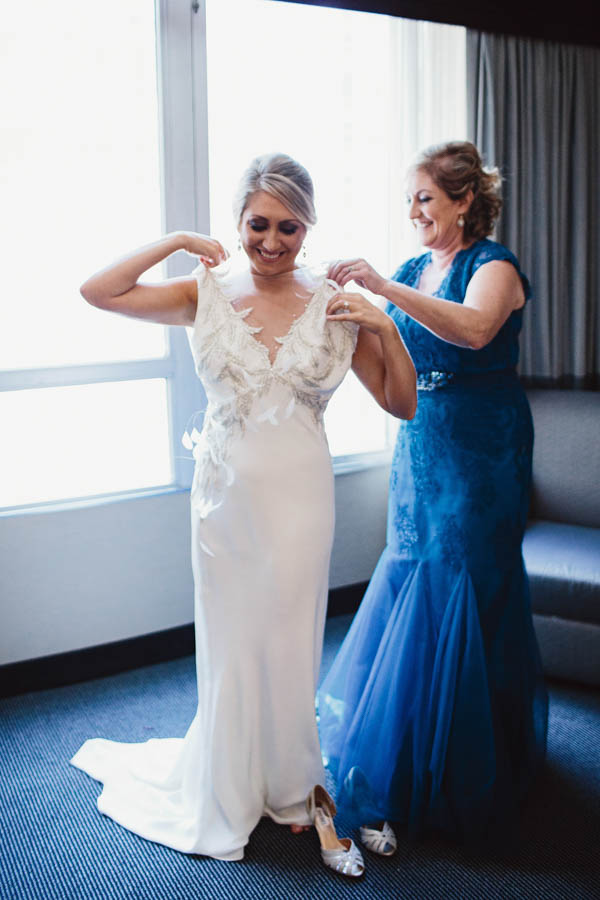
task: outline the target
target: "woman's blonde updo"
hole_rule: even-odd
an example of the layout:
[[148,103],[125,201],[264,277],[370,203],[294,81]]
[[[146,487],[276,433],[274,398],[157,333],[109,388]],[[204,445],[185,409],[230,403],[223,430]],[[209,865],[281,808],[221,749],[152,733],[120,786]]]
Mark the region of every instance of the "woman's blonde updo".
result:
[[487,237],[492,233],[502,205],[501,192],[501,178],[497,168],[484,167],[478,149],[471,142],[454,141],[428,147],[420,153],[412,165],[410,171],[425,171],[439,187],[453,200],[461,200],[471,188],[473,194],[473,201],[464,216],[463,236],[466,241],[478,240]]
[[306,169],[292,158],[282,153],[272,153],[256,157],[244,173],[235,196],[233,207],[236,224],[240,223],[244,211],[251,196],[258,191],[263,191],[273,196],[289,209],[298,220],[307,227],[314,225],[317,221],[314,205],[314,189],[311,177]]

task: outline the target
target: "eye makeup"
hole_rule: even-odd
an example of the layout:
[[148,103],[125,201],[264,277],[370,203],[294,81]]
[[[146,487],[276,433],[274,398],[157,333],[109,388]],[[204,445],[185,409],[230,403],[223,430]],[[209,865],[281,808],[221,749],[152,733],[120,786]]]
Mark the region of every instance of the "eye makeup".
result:
[[[248,222],[249,227],[254,231],[258,232],[267,230],[268,225],[268,221],[262,218],[251,218]],[[294,235],[298,230],[298,223],[284,221],[278,224],[278,230],[287,235]]]

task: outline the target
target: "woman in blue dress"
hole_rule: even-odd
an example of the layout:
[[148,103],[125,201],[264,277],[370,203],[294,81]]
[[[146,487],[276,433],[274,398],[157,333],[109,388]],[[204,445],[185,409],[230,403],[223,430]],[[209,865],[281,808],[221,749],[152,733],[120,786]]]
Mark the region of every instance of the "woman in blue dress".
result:
[[429,827],[464,839],[484,837],[515,817],[546,751],[547,701],[533,626],[521,547],[528,512],[533,436],[530,408],[515,371],[523,309],[531,290],[512,252],[489,238],[501,206],[498,171],[484,169],[477,149],[468,142],[455,142],[427,149],[410,169],[407,184],[409,215],[427,252],[402,264],[391,280],[384,279],[363,259],[340,261],[328,273],[342,286],[351,280],[388,300],[387,311],[398,326],[418,372],[419,398],[415,419],[401,423],[391,471],[387,542],[359,610],[318,696],[322,753],[337,783],[338,807],[364,826],[360,833],[367,848],[389,856],[397,845],[387,819],[406,825],[413,835]]

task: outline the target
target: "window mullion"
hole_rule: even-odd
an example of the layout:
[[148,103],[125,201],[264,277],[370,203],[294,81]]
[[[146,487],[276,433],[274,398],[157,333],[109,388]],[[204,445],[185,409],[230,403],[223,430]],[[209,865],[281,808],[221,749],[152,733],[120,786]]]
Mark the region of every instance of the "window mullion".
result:
[[[209,227],[205,9],[204,3],[192,4],[187,0],[156,0],[159,111],[161,132],[161,160],[163,223],[164,231],[190,230],[208,233]],[[191,484],[193,466],[182,447],[181,438],[193,415],[205,407],[205,396],[195,374],[185,331],[180,328],[170,328],[169,333],[169,347],[175,373],[169,382],[169,405],[173,470],[176,484],[183,488]],[[169,277],[188,274],[195,263],[191,257],[179,252],[167,260],[166,270]]]

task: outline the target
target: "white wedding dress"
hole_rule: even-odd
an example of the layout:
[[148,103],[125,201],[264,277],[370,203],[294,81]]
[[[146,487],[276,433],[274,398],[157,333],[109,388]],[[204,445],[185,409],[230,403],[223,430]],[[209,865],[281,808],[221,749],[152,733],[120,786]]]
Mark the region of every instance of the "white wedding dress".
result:
[[334,518],[333,472],[322,420],[325,407],[349,368],[356,343],[356,325],[326,320],[326,304],[338,288],[320,277],[302,315],[294,321],[273,359],[246,319],[251,310],[235,310],[225,277],[198,267],[198,314],[189,341],[208,399],[202,432],[195,437],[196,470],[191,495],[198,701],[197,713],[185,737],[126,744],[100,739],[88,740],[70,762],[104,784],[97,808],[140,836],[183,851],[231,860],[241,859],[250,834],[264,814],[281,823],[309,824],[303,801],[313,786],[325,782],[315,717],[314,698],[321,656]]

